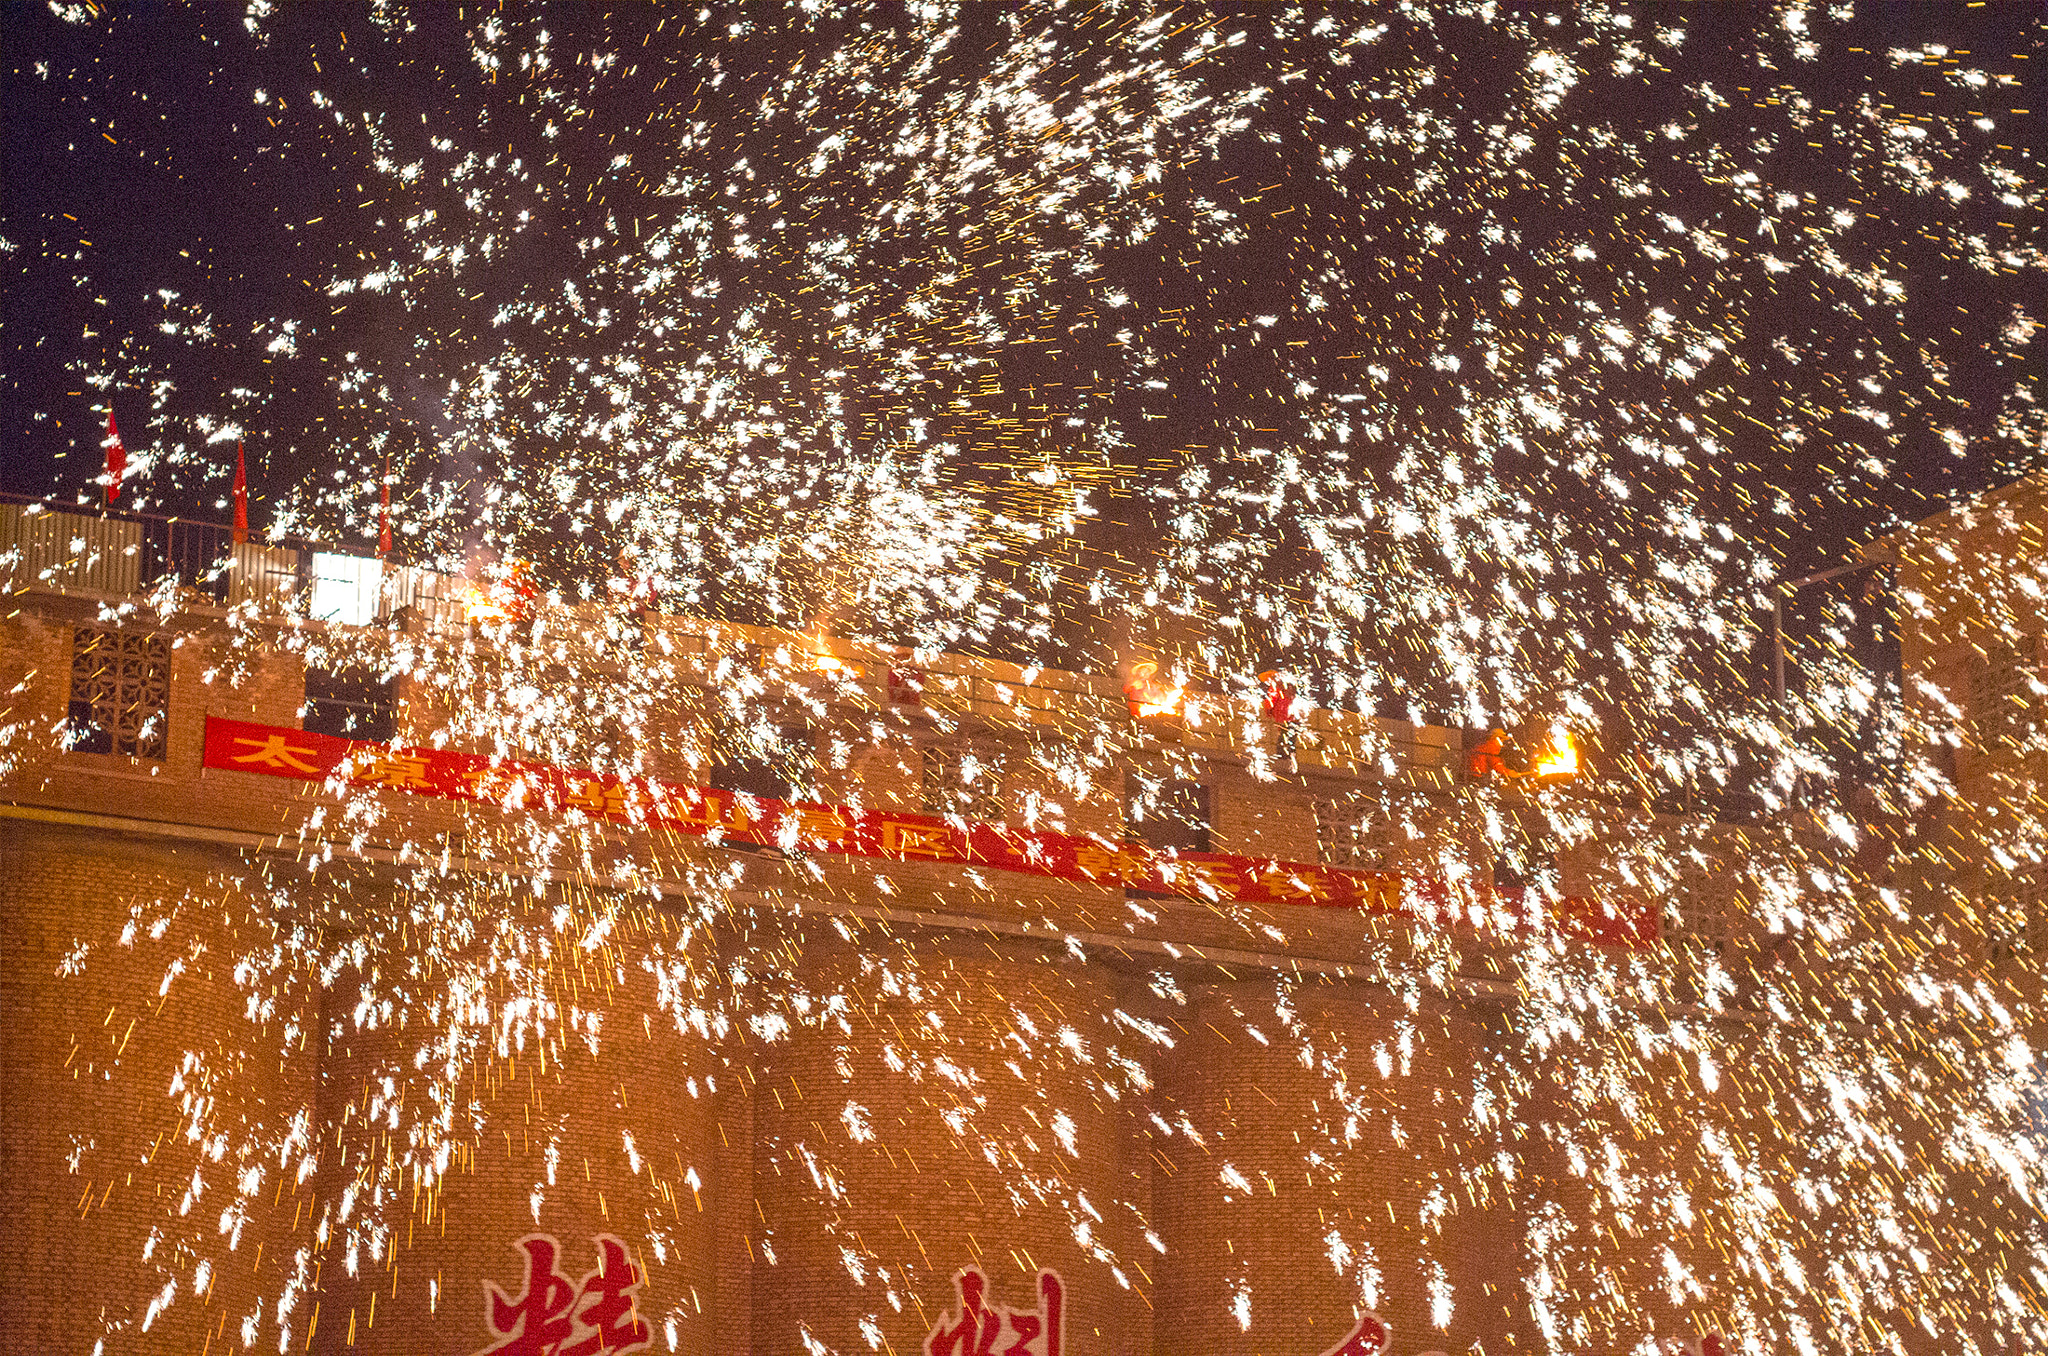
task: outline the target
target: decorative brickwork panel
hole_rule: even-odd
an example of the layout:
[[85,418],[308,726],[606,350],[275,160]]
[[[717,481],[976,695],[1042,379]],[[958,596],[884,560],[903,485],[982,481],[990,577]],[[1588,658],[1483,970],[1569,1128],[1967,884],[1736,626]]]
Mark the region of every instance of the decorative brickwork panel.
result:
[[968,751],[942,745],[926,745],[921,751],[921,786],[920,807],[924,813],[936,815],[960,815],[968,818],[998,822],[1008,819],[1004,795],[1007,767],[1002,755],[984,750]]
[[1980,910],[1984,921],[1986,956],[1995,962],[2011,962],[2037,954],[2048,939],[2048,877],[2038,865],[1992,875],[1985,883]]
[[2040,723],[2043,695],[2048,692],[2043,670],[2044,638],[2037,636],[2023,636],[1992,644],[1970,674],[1968,712],[1980,746],[1989,749],[2022,741],[2037,731]]
[[165,757],[168,722],[170,647],[167,637],[80,627],[75,629],[68,715],[69,747],[77,751],[109,753],[159,760]]
[[1378,830],[1381,810],[1377,803],[1357,798],[1344,799],[1318,798],[1314,803],[1314,814],[1320,862],[1331,865],[1356,866],[1378,869],[1385,855]]

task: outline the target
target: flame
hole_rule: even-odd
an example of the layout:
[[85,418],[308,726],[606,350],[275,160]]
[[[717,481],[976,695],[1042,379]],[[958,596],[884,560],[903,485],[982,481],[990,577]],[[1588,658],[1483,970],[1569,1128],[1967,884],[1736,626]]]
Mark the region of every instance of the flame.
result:
[[820,620],[803,638],[801,649],[793,656],[782,661],[797,663],[812,672],[836,678],[848,678],[858,675],[860,667],[839,658],[831,652],[829,634]]
[[493,624],[524,621],[532,616],[537,596],[527,561],[509,557],[499,565],[485,565],[482,579],[464,583],[461,601],[466,621]]
[[1137,704],[1138,715],[1145,716],[1169,714],[1179,709],[1184,695],[1183,689],[1176,687],[1156,687]]
[[1132,666],[1130,679],[1125,686],[1125,693],[1134,715],[1140,717],[1171,714],[1181,709],[1186,699],[1185,687],[1178,683],[1167,683],[1156,680],[1157,664],[1151,661],[1142,661]]
[[461,599],[465,620],[474,623],[502,623],[511,619],[512,613],[503,601],[492,592],[472,583],[465,586]]
[[1553,728],[1550,748],[1529,767],[1528,775],[1542,779],[1576,777],[1581,770],[1580,758],[1569,733],[1561,728]]

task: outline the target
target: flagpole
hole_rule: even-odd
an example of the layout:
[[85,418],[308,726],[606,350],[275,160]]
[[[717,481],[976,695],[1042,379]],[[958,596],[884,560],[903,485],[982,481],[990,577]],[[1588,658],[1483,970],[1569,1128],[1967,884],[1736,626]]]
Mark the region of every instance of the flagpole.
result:
[[384,461],[383,474],[380,483],[380,500],[378,554],[381,562],[389,553],[392,546],[392,537],[390,521],[390,455],[387,451]]

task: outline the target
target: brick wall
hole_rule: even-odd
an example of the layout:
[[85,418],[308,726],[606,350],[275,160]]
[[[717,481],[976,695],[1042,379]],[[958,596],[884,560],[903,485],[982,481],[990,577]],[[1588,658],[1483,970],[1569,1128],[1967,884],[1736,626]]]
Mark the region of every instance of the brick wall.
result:
[[[0,1268],[14,1280],[0,1291],[0,1330],[17,1350],[89,1352],[102,1323],[110,1329],[107,1352],[198,1351],[283,1287],[292,1267],[283,1242],[296,1205],[291,1190],[277,1197],[278,1167],[243,1153],[245,1127],[281,1123],[310,1101],[314,1061],[300,1042],[286,1040],[282,1016],[301,1006],[302,994],[273,994],[279,1016],[251,1018],[248,989],[233,974],[238,956],[263,942],[238,906],[243,876],[232,853],[18,821],[0,821],[0,1008],[8,1015],[0,1075],[10,1109],[0,1130],[0,1210],[11,1223],[0,1235]],[[212,1246],[218,1217],[238,1198],[237,1179],[251,1170],[267,1175],[247,1203],[238,1246],[195,1253],[179,1242],[187,1223]],[[169,1284],[177,1300],[152,1321],[149,1304]],[[198,1263],[217,1258],[200,1294]]]
[[753,1095],[756,1199],[760,1208],[752,1335],[756,1351],[801,1351],[806,1335],[840,1352],[870,1349],[863,1321],[896,1352],[913,1352],[954,1297],[953,1273],[971,1263],[985,1270],[996,1301],[1032,1308],[1037,1269],[1056,1269],[1067,1283],[1068,1350],[1132,1356],[1153,1350],[1145,1268],[1156,1256],[1143,1240],[1141,1218],[1119,1202],[1145,1202],[1149,1176],[1135,1132],[1144,1091],[1114,1061],[1144,1043],[1110,1019],[1120,995],[1115,974],[1036,947],[974,940],[920,940],[914,952],[873,932],[857,947],[816,925],[795,935],[805,1012],[792,1008],[789,1031],[752,1051],[762,1078]]
[[[391,795],[348,821],[309,784],[198,768],[205,714],[296,725],[304,672],[287,651],[257,646],[245,665],[202,626],[176,631],[168,756],[156,766],[56,752],[73,624],[88,606],[67,601],[0,620],[0,676],[19,689],[7,718],[31,732],[0,823],[0,974],[9,1022],[0,1082],[20,1107],[0,1137],[0,1200],[17,1226],[0,1239],[0,1263],[32,1283],[0,1290],[0,1332],[44,1351],[111,1323],[108,1352],[241,1350],[240,1324],[263,1302],[258,1347],[277,1348],[276,1302],[304,1267],[289,1318],[293,1351],[464,1352],[484,1346],[483,1281],[518,1290],[522,1233],[552,1232],[580,1277],[598,1231],[625,1237],[648,1276],[641,1310],[676,1351],[790,1353],[811,1339],[848,1352],[917,1350],[964,1264],[983,1265],[1001,1301],[1024,1303],[1037,1266],[1067,1276],[1071,1353],[1317,1353],[1334,1343],[1369,1296],[1404,1334],[1396,1349],[1539,1350],[1519,1278],[1542,1258],[1538,1216],[1577,1176],[1559,1127],[1590,1116],[1556,1077],[1549,1088],[1490,1000],[1448,1002],[1413,981],[1416,945],[1406,924],[1335,909],[1211,905],[925,863],[798,862],[598,827],[564,834],[552,865],[571,873],[629,858],[670,879],[731,873],[700,900],[530,880],[529,822],[490,809]],[[1207,764],[1217,848],[1314,861],[1311,786],[1258,780],[1224,759]],[[916,804],[916,747],[935,722],[855,713],[818,730],[850,747],[827,789],[880,804]],[[1071,830],[1115,832],[1122,786],[1077,798],[1019,759],[1010,789],[1059,801]],[[1581,1261],[1627,1252],[1630,1278],[1653,1274],[1663,1237],[1630,1242],[1574,1239]],[[1472,1138],[1449,1134],[1488,1086],[1514,1103]],[[215,1227],[248,1171],[261,1168],[232,1252]],[[243,1145],[277,1145],[301,1111],[322,1135],[289,1154],[246,1157]],[[294,834],[325,814],[314,845],[257,852],[235,834]],[[409,841],[424,851],[400,866],[350,859],[356,833],[367,851]],[[1383,966],[1395,983],[1317,980],[1320,964]],[[603,1021],[597,1052],[562,1030],[582,1013]],[[177,1300],[142,1334],[149,1301],[173,1278]],[[82,814],[157,826],[132,835],[87,827]],[[196,1141],[177,1120],[186,1095],[205,1097]],[[852,908],[891,913],[888,923],[802,913]],[[209,1290],[192,1294],[201,1257],[212,1262]],[[412,692],[409,720],[444,694]],[[1442,843],[1406,848],[1417,870]]]
[[[1467,1192],[1461,1169],[1487,1162],[1491,1144],[1452,1141],[1488,1044],[1470,1018],[1432,1003],[1413,1014],[1389,995],[1354,986],[1242,981],[1204,984],[1171,1011],[1179,1042],[1161,1070],[1160,1114],[1171,1130],[1151,1129],[1155,1210],[1168,1253],[1160,1262],[1159,1313],[1170,1314],[1183,1349],[1287,1356],[1335,1346],[1369,1305],[1395,1326],[1400,1351],[1471,1344],[1484,1336],[1487,1351],[1525,1349],[1528,1336],[1503,1313],[1519,1270],[1512,1213],[1496,1199],[1484,1213],[1484,1244],[1472,1237],[1482,1213]],[[1439,1274],[1450,1283],[1453,1309],[1439,1325],[1430,1286]]]
[[[726,1072],[709,1041],[688,1026],[704,960],[662,914],[614,896],[576,892],[543,895],[494,883],[422,898],[401,881],[371,881],[383,896],[360,946],[337,936],[328,945],[349,959],[330,974],[320,1013],[319,1121],[340,1130],[322,1161],[317,1193],[334,1240],[325,1251],[319,1296],[337,1337],[355,1323],[356,1350],[406,1352],[431,1333],[449,1350],[479,1349],[496,1339],[484,1325],[485,1279],[516,1297],[525,1283],[525,1258],[512,1245],[526,1233],[552,1234],[561,1244],[560,1272],[575,1282],[596,1264],[595,1235],[618,1235],[647,1279],[638,1303],[660,1349],[701,1355],[717,1351],[721,1304],[714,1223],[730,1185],[720,1177],[716,1104]],[[453,898],[482,925],[473,941],[460,919],[437,928],[430,916]],[[412,951],[375,915],[411,917]],[[616,932],[593,948],[591,930],[609,918]]]

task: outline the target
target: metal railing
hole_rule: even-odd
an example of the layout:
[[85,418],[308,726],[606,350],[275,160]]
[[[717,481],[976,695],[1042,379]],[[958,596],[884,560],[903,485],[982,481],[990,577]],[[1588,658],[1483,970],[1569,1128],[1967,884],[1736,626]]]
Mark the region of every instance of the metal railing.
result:
[[[220,606],[279,600],[312,591],[316,615],[323,594],[331,611],[356,617],[381,611],[377,604],[352,595],[373,586],[381,593],[379,563],[361,553],[300,539],[235,541],[233,529],[225,524],[118,509],[101,510],[0,493],[0,578],[10,593],[31,589],[124,596],[149,591],[171,582]],[[346,562],[366,562],[354,569]]]
[[[106,511],[0,493],[0,587],[10,594],[28,591],[132,597],[174,583],[193,600],[224,608],[251,605],[263,612],[292,612],[311,620],[454,634],[466,626],[477,587],[461,575],[385,560],[369,553],[301,539],[235,541],[228,525],[131,511]],[[1084,675],[1045,670],[1030,679],[992,676],[968,659],[926,667],[844,653],[821,665],[812,638],[671,614],[647,622],[677,639],[695,633],[700,644],[729,632],[728,644],[751,654],[750,665],[763,672],[798,673],[815,664],[814,681],[823,687],[849,681],[879,703],[989,721],[999,725],[1054,727],[1118,722],[1126,704],[1112,686]],[[1455,735],[1341,713],[1320,713],[1304,751],[1310,762],[1353,775],[1378,771],[1383,748],[1401,772],[1453,776],[1461,758]],[[1222,710],[1202,724],[1148,721],[1148,736],[1169,743],[1220,750],[1235,744],[1234,720]]]

